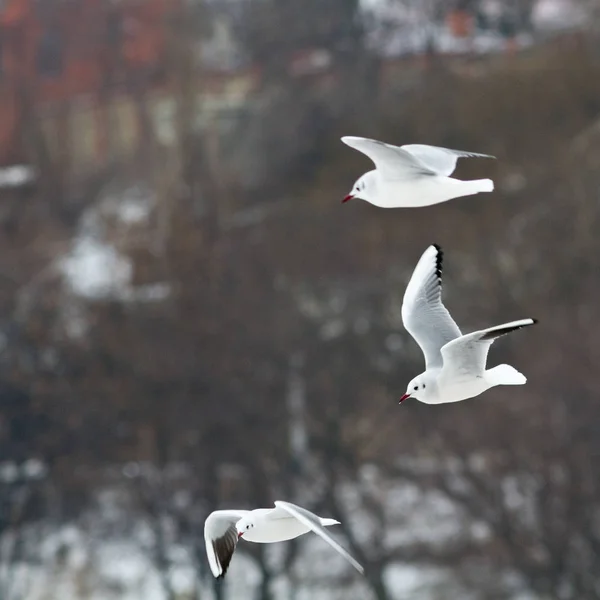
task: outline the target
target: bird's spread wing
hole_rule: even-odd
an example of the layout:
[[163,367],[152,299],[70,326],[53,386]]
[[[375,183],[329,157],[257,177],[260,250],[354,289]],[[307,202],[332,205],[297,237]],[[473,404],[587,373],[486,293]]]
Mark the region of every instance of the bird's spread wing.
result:
[[419,157],[399,147],[391,145],[375,140],[360,137],[346,136],[341,138],[344,143],[368,156],[374,163],[377,169],[384,178],[396,180],[409,179],[421,176],[432,176],[436,174],[433,170],[421,161]]
[[206,518],[204,529],[204,535],[207,555],[210,567],[213,574],[217,578],[225,576],[238,541],[238,536],[235,524],[250,511],[242,510],[222,510],[213,512]]
[[467,334],[453,340],[442,347],[441,352],[443,359],[443,370],[441,376],[456,378],[482,376],[485,369],[489,348],[496,339],[511,332],[536,323],[536,319],[523,319]]
[[313,513],[305,509],[291,503],[283,501],[275,501],[275,506],[284,510],[303,524],[309,528],[323,539],[347,560],[352,564],[352,566],[362,574],[364,573],[364,568],[337,542],[331,537],[325,528],[321,524],[319,517]]
[[424,253],[417,264],[404,295],[402,310],[402,318],[405,327],[422,349],[425,357],[426,369],[441,368],[443,364],[440,351],[443,346],[461,335],[460,330],[443,304],[441,296],[442,290],[442,264],[443,254],[441,248],[436,245],[431,245]]
[[416,144],[404,145],[401,148],[415,157],[427,167],[439,175],[446,176],[450,176],[456,168],[458,158],[465,157],[488,158],[496,158],[493,156],[484,154],[455,150],[433,146]]

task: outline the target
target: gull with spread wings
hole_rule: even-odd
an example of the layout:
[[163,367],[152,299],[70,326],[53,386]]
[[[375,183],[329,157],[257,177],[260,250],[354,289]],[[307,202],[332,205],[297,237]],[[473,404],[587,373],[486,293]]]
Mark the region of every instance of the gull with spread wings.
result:
[[411,397],[428,404],[438,404],[459,401],[474,397],[497,385],[521,385],[527,382],[525,376],[509,365],[502,364],[490,369],[486,369],[487,356],[490,347],[496,339],[511,332],[536,323],[536,319],[522,319],[463,335],[448,311],[442,303],[442,249],[437,245],[430,245],[418,262],[405,292],[402,308],[402,318],[405,327],[419,345],[425,357],[425,371],[410,382],[399,403]]
[[368,172],[359,178],[342,202],[355,198],[362,199],[382,208],[405,207],[421,207],[440,203],[454,198],[492,191],[495,187],[491,179],[484,179],[465,181],[450,177],[456,168],[457,160],[462,157],[495,158],[489,155],[455,150],[420,144],[405,145],[398,147],[375,140],[359,137],[348,136],[341,138],[344,143],[368,156],[375,163],[375,169]]
[[339,553],[357,570],[362,574],[364,569],[324,528],[340,523],[336,520],[320,517],[311,512],[292,503],[278,500],[274,503],[275,507],[270,509],[240,510],[221,510],[212,512],[205,521],[204,533],[207,556],[212,573],[217,579],[225,576],[239,539],[257,543],[273,543],[293,539],[311,531],[315,533],[323,539]]

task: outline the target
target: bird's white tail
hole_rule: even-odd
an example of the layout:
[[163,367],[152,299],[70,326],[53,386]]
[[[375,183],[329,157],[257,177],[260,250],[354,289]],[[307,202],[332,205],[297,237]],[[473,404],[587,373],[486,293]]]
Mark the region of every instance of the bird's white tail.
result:
[[481,179],[477,180],[466,181],[463,183],[470,184],[469,187],[473,190],[472,193],[485,192],[490,192],[494,190],[494,182],[490,179]]
[[492,386],[501,385],[521,385],[525,384],[527,380],[524,375],[508,364],[502,364],[485,371],[485,376],[487,380]]

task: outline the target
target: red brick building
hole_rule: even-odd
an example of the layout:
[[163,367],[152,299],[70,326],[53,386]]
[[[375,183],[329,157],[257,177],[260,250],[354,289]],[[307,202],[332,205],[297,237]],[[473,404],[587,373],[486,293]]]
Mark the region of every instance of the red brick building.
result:
[[[84,96],[98,111],[98,119],[103,120],[102,101],[109,94],[135,85],[138,92],[140,87],[157,86],[164,78],[170,19],[180,5],[180,0],[6,0],[0,6],[0,166],[24,160],[24,151],[20,133],[24,119],[41,109],[58,111],[74,99]],[[98,151],[102,153],[102,140],[98,139]],[[106,129],[99,123],[99,131]]]

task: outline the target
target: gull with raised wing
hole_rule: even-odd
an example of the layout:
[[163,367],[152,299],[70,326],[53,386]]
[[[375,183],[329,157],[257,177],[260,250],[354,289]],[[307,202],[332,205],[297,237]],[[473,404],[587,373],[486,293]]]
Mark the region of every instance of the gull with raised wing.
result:
[[405,292],[402,308],[402,318],[405,327],[422,349],[425,359],[426,370],[409,383],[405,394],[400,398],[400,403],[411,397],[428,404],[456,402],[477,396],[492,387],[499,385],[521,385],[526,383],[526,377],[508,364],[502,364],[490,369],[485,369],[489,348],[497,338],[516,330],[537,323],[535,319],[529,318],[511,322],[463,335],[442,302],[442,265],[443,253],[438,245],[430,245],[418,262]]
[[273,543],[293,539],[311,531],[320,536],[362,574],[364,569],[341,545],[330,536],[325,527],[340,524],[336,520],[320,517],[309,511],[291,503],[277,500],[274,508],[269,509],[241,510],[221,510],[212,512],[205,520],[204,535],[208,560],[213,575],[218,579],[225,576],[239,539],[257,543]]
[[340,138],[344,143],[368,156],[375,163],[375,169],[368,172],[358,179],[350,192],[341,202],[345,202],[354,198],[362,199],[382,208],[405,207],[421,207],[436,204],[458,197],[471,195],[483,192],[490,192],[495,188],[491,179],[484,179],[465,181],[449,177],[455,170],[458,158],[464,157],[495,158],[489,155],[455,150],[420,144],[405,145],[398,147],[375,140],[359,137],[348,136]]

